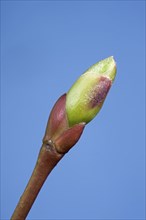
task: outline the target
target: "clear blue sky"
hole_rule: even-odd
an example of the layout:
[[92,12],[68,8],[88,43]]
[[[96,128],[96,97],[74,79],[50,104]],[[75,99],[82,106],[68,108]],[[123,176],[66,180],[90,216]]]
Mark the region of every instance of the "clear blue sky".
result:
[[1,1],[1,87],[2,93],[1,100],[2,104],[1,113],[1,202],[1,220],[9,219],[25,187],[34,167],[41,144],[50,110],[60,95],[67,91],[76,79],[90,66],[96,62],[109,56],[113,55],[117,63],[117,76],[114,84],[100,113],[86,128],[79,142],[62,160],[53,171],[47,180],[28,216],[28,220],[67,219],[144,219],[145,198],[145,132],[144,125],[145,103],[145,35],[144,31],[145,25],[145,1],[140,1],[8,1]]

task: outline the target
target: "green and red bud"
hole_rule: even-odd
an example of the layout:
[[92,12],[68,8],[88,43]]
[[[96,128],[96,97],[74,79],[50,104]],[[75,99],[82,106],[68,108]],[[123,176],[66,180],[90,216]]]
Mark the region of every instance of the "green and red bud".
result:
[[65,94],[58,99],[51,112],[48,122],[44,139],[44,142],[52,141],[55,147],[58,152],[63,154],[67,152],[79,139],[84,129],[85,125],[93,119],[97,114],[100,110],[108,93],[113,82],[116,74],[116,65],[112,56],[108,58],[103,60],[95,64],[88,69],[74,84],[68,92],[67,95]]
[[81,122],[85,122],[88,123],[94,118],[101,108],[108,92],[111,86],[116,74],[116,65],[114,60],[112,56],[108,58],[103,60],[97,63],[92,66],[76,81],[67,94],[66,108],[68,120],[70,126],[77,124]]

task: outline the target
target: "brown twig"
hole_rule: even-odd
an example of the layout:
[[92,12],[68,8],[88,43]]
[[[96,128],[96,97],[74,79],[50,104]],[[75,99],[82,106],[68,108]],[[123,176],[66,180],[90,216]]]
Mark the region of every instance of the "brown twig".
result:
[[62,157],[75,145],[79,139],[83,131],[86,124],[92,120],[102,107],[103,103],[115,77],[116,73],[116,65],[113,57],[110,57],[97,63],[89,68],[86,73],[81,76],[71,88],[68,93],[61,96],[55,104],[50,114],[46,129],[45,136],[43,140],[43,144],[40,151],[37,162],[31,177],[25,190],[10,220],[24,220],[29,212],[41,188],[47,177],[52,170]]
[[21,197],[15,210],[11,218],[11,220],[22,220],[26,219],[27,216],[37,196],[47,177],[55,166],[64,155],[65,154],[60,154],[60,153],[56,151],[56,149],[53,144],[49,141],[47,142],[49,143],[43,143],[38,157],[37,162],[31,177],[28,183],[24,192]]
[[49,174],[55,166],[60,160],[70,149],[79,139],[85,127],[85,123],[80,123],[77,125],[72,126],[74,127],[69,127],[66,115],[65,105],[66,101],[66,94],[60,97],[54,106],[51,112],[47,125],[45,133],[43,140],[43,144],[40,151],[35,168],[23,194],[22,195],[14,212],[10,220],[24,220],[27,216],[40,190]]

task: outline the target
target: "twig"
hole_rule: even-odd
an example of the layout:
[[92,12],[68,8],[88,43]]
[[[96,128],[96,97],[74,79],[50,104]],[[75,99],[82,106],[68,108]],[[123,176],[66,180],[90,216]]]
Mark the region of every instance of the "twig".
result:
[[24,220],[27,216],[41,188],[47,177],[52,170],[59,161],[76,143],[79,139],[84,129],[85,125],[93,119],[100,110],[103,104],[107,94],[114,80],[116,73],[116,65],[113,57],[110,57],[97,63],[89,68],[75,83],[68,92],[67,95],[65,94],[59,98],[51,111],[41,149],[38,158],[37,162],[31,177],[25,190],[21,197],[15,210],[10,220]]
[[15,210],[11,218],[11,220],[25,220],[36,198],[46,179],[52,170],[59,161],[64,155],[57,152],[53,144],[48,142],[49,143],[43,143],[38,157],[37,162],[31,177],[28,183],[24,192],[21,197]]

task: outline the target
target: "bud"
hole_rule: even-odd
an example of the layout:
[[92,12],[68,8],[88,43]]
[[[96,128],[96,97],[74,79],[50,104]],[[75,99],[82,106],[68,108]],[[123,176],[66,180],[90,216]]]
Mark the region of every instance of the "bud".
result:
[[112,56],[110,57],[99,62],[98,62],[89,68],[74,84],[68,92],[67,94],[66,101],[66,109],[68,120],[69,126],[72,126],[79,123],[83,122],[87,123],[91,121],[96,115],[100,110],[102,106],[108,92],[114,80],[116,73],[116,64]]
[[53,143],[58,153],[64,154],[70,150],[72,146],[74,146],[79,139],[84,129],[86,124],[92,120],[102,107],[103,103],[115,77],[116,71],[116,65],[113,57],[110,57],[97,63],[89,68],[75,83],[71,88],[68,93],[61,96],[57,101],[51,111],[43,141],[46,145],[47,144]]

